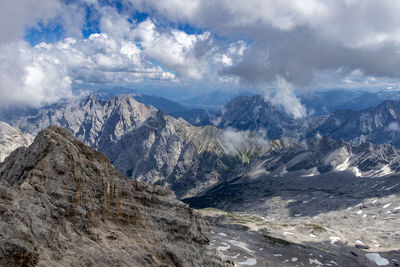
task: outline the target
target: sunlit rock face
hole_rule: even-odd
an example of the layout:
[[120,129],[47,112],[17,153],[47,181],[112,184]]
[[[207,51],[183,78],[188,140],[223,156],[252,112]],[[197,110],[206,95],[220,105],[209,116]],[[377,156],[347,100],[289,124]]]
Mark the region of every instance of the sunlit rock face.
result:
[[14,150],[19,147],[23,146],[25,147],[29,145],[32,141],[33,137],[28,134],[23,134],[17,129],[4,122],[0,122],[0,162],[4,161],[5,157],[6,157]]

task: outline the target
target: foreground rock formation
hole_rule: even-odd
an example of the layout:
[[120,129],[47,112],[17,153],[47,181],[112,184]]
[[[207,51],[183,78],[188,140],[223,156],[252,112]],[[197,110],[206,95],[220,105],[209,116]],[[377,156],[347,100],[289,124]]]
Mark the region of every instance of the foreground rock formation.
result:
[[210,246],[208,237],[209,227],[205,220],[195,211],[176,199],[171,191],[160,187],[126,179],[117,173],[104,155],[84,145],[63,128],[52,126],[39,133],[32,145],[28,148],[21,147],[12,153],[0,166],[0,266],[231,266],[232,264],[221,259],[217,251]]

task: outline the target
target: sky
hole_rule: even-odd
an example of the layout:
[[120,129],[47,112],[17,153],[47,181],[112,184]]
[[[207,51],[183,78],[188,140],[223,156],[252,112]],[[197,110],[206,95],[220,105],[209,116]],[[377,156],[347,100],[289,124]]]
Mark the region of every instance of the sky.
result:
[[254,90],[262,93],[271,101],[282,105],[295,117],[305,116],[306,111],[296,97],[297,93],[324,88],[397,88],[400,75],[400,1],[392,0],[210,0],[1,0],[0,8],[0,106],[22,105],[38,107],[72,97],[87,88],[111,88],[120,87],[139,88],[153,92],[158,90],[193,94],[214,90]]

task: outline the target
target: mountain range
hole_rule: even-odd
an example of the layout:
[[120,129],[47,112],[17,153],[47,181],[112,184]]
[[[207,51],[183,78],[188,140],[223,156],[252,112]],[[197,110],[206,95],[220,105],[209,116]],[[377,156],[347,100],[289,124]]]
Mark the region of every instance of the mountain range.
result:
[[224,180],[227,172],[236,165],[246,162],[270,149],[274,149],[290,145],[294,141],[286,140],[267,142],[249,132],[224,131],[212,126],[194,127],[182,119],[176,119],[153,107],[139,103],[130,96],[117,97],[107,100],[103,100],[93,96],[89,96],[78,101],[70,102],[54,107],[42,109],[35,114],[14,120],[12,124],[23,131],[34,135],[42,129],[52,125],[58,125],[69,129],[75,136],[86,144],[104,153],[121,173],[127,177],[165,186],[174,190],[179,198],[193,196]]
[[[102,198],[100,186],[94,182],[98,174],[105,179],[111,175],[126,180],[119,187],[131,188],[131,183],[116,172],[135,181],[134,186],[144,187],[147,194],[162,190],[172,204],[167,208],[182,210],[182,205],[173,195],[196,208],[213,208],[200,211],[208,217],[212,229],[210,243],[226,256],[239,264],[249,262],[264,266],[287,266],[306,265],[315,259],[305,255],[318,254],[324,265],[337,263],[342,266],[365,266],[369,256],[364,247],[382,246],[382,257],[397,259],[395,239],[400,233],[396,230],[400,201],[398,197],[400,164],[398,141],[400,101],[385,101],[376,106],[361,110],[340,110],[330,114],[294,119],[287,115],[284,110],[273,105],[260,96],[239,96],[227,104],[216,114],[208,118],[216,125],[194,126],[181,118],[175,118],[152,106],[139,103],[131,95],[108,98],[90,96],[60,103],[29,112],[1,124],[4,129],[1,137],[7,149],[4,154],[19,146],[0,166],[0,179],[13,197],[22,195],[20,202],[44,203],[42,199],[38,200],[24,194],[26,185],[46,195],[39,196],[50,200],[60,187],[61,196],[68,195],[71,203],[84,194],[90,199]],[[42,261],[46,263],[60,256],[49,250],[39,237],[36,247],[45,247],[39,255],[35,247],[20,240],[17,246],[11,246],[11,251],[23,251],[17,258],[22,261]],[[166,265],[191,265],[179,246],[177,256],[165,256],[165,248],[145,260],[151,265],[166,261]],[[122,243],[130,242],[121,232],[130,232],[130,228],[120,228],[120,232],[109,233],[107,220],[102,217],[100,226],[112,240],[122,239]],[[159,230],[173,231],[156,223],[170,220],[164,217],[146,220]],[[73,188],[56,186],[60,184],[69,187],[66,174],[80,177]],[[37,215],[32,212],[44,208],[34,206],[30,214],[26,208],[20,212],[35,222]],[[213,255],[208,264],[225,264],[211,250],[205,249]],[[123,206],[122,212],[111,219],[129,217],[130,212],[128,206]],[[129,193],[119,190],[124,200],[120,203],[131,207]],[[88,263],[102,255],[96,245],[92,255],[87,256]],[[154,237],[146,232],[140,232],[156,242],[164,245],[168,241]],[[158,196],[146,195],[146,199],[153,199],[149,206],[158,205]],[[159,251],[157,245],[138,248],[139,254],[147,249]],[[118,262],[138,261],[120,254]],[[91,203],[84,207],[84,214],[90,214],[90,207],[101,205]],[[91,239],[92,233],[78,232],[87,245],[87,234]],[[368,221],[377,226],[366,234],[363,229],[368,227]],[[108,159],[84,145],[85,144],[104,153]],[[31,136],[37,136],[35,142],[27,149]],[[69,232],[63,228],[56,228],[56,232]],[[105,209],[118,210],[119,204]],[[354,231],[354,223],[363,227]],[[24,225],[19,220],[9,224]],[[5,209],[15,212],[8,203]],[[7,236],[7,247],[13,237]],[[147,200],[134,205],[147,205]],[[43,172],[51,175],[43,180]],[[49,209],[44,213],[61,212]],[[83,192],[80,188],[97,190]],[[38,223],[47,225],[40,217]],[[89,221],[90,227],[98,227]],[[63,126],[65,130],[51,125]],[[139,260],[138,265],[147,265]],[[67,263],[73,259],[62,259]]]
[[282,109],[272,105],[261,96],[256,95],[252,97],[239,97],[234,99],[223,107],[215,120],[217,126],[224,129],[229,128],[244,130],[260,131],[265,133],[268,138],[275,139],[286,137],[296,138],[300,140],[312,138],[318,135],[328,136],[337,140],[342,139],[353,144],[360,144],[364,142],[370,142],[378,144],[390,143],[399,148],[400,146],[399,138],[400,128],[400,121],[399,117],[400,111],[400,101],[386,100],[376,106],[360,110],[338,110],[328,115],[312,116],[300,119],[294,119],[290,117]]

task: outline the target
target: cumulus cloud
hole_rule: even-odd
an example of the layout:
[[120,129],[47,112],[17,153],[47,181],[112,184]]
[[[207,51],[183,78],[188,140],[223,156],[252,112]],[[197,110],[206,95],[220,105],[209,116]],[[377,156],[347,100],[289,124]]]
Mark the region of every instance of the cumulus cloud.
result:
[[174,79],[173,73],[164,72],[159,66],[155,66],[145,59],[141,50],[135,43],[124,40],[115,40],[105,33],[93,34],[86,39],[80,39],[68,38],[54,44],[40,43],[32,49],[38,54],[44,56],[48,55],[62,62],[67,69],[67,73],[75,82],[88,83],[102,83],[137,82],[146,78],[151,79]]
[[144,53],[150,58],[156,59],[163,65],[169,69],[175,70],[180,76],[198,79],[202,78],[207,73],[209,69],[207,61],[208,55],[213,53],[214,48],[212,44],[213,41],[208,31],[201,34],[188,34],[179,30],[171,29],[167,31],[157,28],[154,22],[149,19],[139,24],[138,24],[132,32],[135,38],[139,40],[143,48]]
[[71,95],[70,87],[71,81],[65,73],[65,69],[60,62],[50,57],[37,56],[32,50],[29,44],[22,40],[25,27],[33,27],[40,23],[45,24],[49,22],[58,15],[64,16],[63,5],[60,1],[41,0],[33,2],[27,0],[18,2],[5,0],[0,2],[0,34],[2,37],[0,41],[0,105],[3,107],[12,104],[27,104],[35,106],[52,102]]
[[307,110],[305,106],[301,104],[300,100],[296,96],[293,91],[293,89],[291,85],[281,77],[278,76],[276,82],[276,90],[272,95],[266,92],[265,98],[273,104],[277,106],[281,106],[286,112],[289,115],[296,119],[304,117],[307,115]]
[[272,83],[278,75],[297,85],[306,85],[313,81],[317,72],[327,70],[334,71],[339,69],[343,76],[355,70],[360,70],[368,80],[369,76],[400,78],[400,54],[398,54],[400,37],[400,3],[395,0],[388,1],[360,0],[334,0],[330,1],[308,0],[295,1],[291,0],[278,1],[270,0],[259,0],[250,2],[242,0],[229,0],[207,1],[196,0],[190,1],[168,0],[164,1],[148,0],[127,0],[137,10],[154,14],[167,20],[179,23],[187,23],[209,29],[219,34],[233,39],[238,38],[247,38],[251,40],[252,44],[246,52],[244,58],[239,64],[228,66],[222,74],[239,76],[243,82]]
[[[257,0],[253,1],[237,0],[188,1],[176,0],[120,0],[122,9],[118,9],[107,1],[88,0],[74,1],[53,0],[19,1],[4,0],[0,2],[0,71],[0,104],[13,103],[28,103],[35,106],[50,103],[71,95],[71,87],[76,83],[130,83],[142,81],[146,79],[177,82],[182,81],[201,81],[234,84],[238,82],[260,88],[270,88],[275,85],[270,101],[281,106],[294,117],[303,117],[307,112],[295,97],[294,90],[311,83],[341,82],[350,86],[361,84],[382,84],[382,79],[400,79],[400,3],[396,0],[381,1],[371,0],[298,0]],[[24,30],[28,27],[39,27],[54,24],[62,24],[63,32],[62,39],[54,43],[43,43],[32,47],[23,40]],[[88,7],[94,15],[100,32],[84,39],[81,32],[84,26]],[[135,21],[133,15],[136,11],[147,13],[149,18],[140,22]],[[187,24],[197,30],[193,34],[180,30],[178,25]]]

